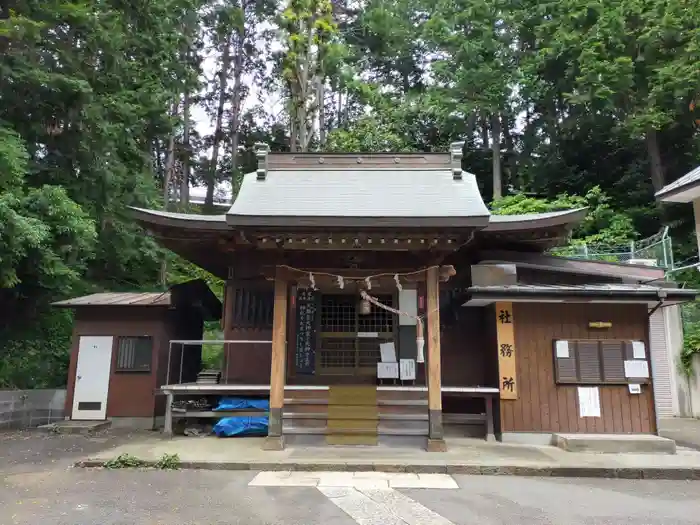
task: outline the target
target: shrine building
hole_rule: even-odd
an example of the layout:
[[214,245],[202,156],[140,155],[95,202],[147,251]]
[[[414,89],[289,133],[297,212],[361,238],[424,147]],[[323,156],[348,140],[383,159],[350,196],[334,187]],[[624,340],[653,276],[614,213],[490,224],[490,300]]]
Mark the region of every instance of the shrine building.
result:
[[[412,439],[433,451],[445,450],[444,435],[473,435],[513,442],[549,442],[553,433],[657,433],[654,385],[654,345],[650,343],[650,316],[660,308],[695,299],[696,291],[679,289],[665,280],[662,268],[572,259],[548,255],[548,250],[568,243],[572,229],[585,217],[585,209],[507,216],[491,215],[480,194],[475,177],[462,169],[462,143],[455,143],[449,153],[381,154],[271,153],[266,145],[257,145],[258,169],[245,175],[235,201],[225,215],[199,215],[133,208],[134,217],[161,245],[226,281],[221,318],[224,335],[221,366],[203,382],[200,368],[202,347],[210,343],[198,337],[169,341],[167,363],[163,356],[153,381],[167,402],[153,404],[154,417],[165,416],[165,430],[172,433],[178,399],[230,395],[269,396],[268,449],[278,449],[295,440],[320,440],[330,444],[373,444],[397,438]],[[70,365],[75,374],[77,345]]]

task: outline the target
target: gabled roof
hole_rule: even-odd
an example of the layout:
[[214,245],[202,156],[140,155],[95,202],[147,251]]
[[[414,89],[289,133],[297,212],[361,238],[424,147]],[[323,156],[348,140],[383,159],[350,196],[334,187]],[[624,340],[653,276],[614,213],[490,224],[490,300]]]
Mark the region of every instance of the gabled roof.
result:
[[671,183],[667,185],[655,194],[655,197],[662,202],[678,202],[687,203],[700,198],[700,165],[698,167]]
[[275,172],[269,173],[264,181],[258,180],[255,173],[246,174],[239,193],[225,218],[230,226],[361,226],[379,227],[386,226],[433,226],[456,227],[468,226],[483,227],[489,222],[489,212],[480,195],[474,175],[465,173],[461,181],[454,181],[450,171],[384,171],[363,170],[359,171],[330,171],[319,173],[301,171]]
[[277,227],[283,226],[370,227],[469,227],[484,228],[488,223],[490,214],[480,194],[474,175],[454,168],[449,154],[391,155],[347,155],[339,156],[272,154],[264,154],[270,156],[261,163],[262,167],[256,172],[245,175],[240,190],[226,217],[227,223],[232,226]]

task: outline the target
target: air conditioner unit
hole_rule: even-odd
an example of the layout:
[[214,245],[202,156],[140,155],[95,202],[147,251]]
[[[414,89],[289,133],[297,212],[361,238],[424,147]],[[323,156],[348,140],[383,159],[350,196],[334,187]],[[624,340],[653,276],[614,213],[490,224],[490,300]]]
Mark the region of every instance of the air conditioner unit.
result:
[[658,263],[656,259],[631,259],[627,261],[627,263],[633,265],[640,265],[657,267]]

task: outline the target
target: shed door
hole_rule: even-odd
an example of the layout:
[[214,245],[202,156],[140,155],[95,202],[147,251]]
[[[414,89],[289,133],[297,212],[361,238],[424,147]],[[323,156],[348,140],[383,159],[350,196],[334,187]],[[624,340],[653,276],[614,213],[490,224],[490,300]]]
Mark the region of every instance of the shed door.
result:
[[72,410],[72,419],[79,420],[106,420],[106,408],[111,368],[113,341],[113,336],[81,336],[79,342],[78,356]]

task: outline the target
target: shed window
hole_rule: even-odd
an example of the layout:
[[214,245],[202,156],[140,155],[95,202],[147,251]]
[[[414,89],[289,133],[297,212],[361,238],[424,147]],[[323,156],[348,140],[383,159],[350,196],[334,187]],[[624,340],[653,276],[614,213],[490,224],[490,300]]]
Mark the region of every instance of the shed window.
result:
[[117,363],[116,370],[119,372],[151,372],[152,351],[153,345],[151,336],[137,336],[135,337],[118,337]]
[[[624,360],[633,360],[632,341],[620,340],[571,340],[569,341],[554,341],[555,380],[559,384],[626,384],[631,381],[625,377]],[[563,352],[557,352],[557,343],[565,343],[569,350]],[[648,379],[634,379],[635,383],[640,383],[648,382]]]

